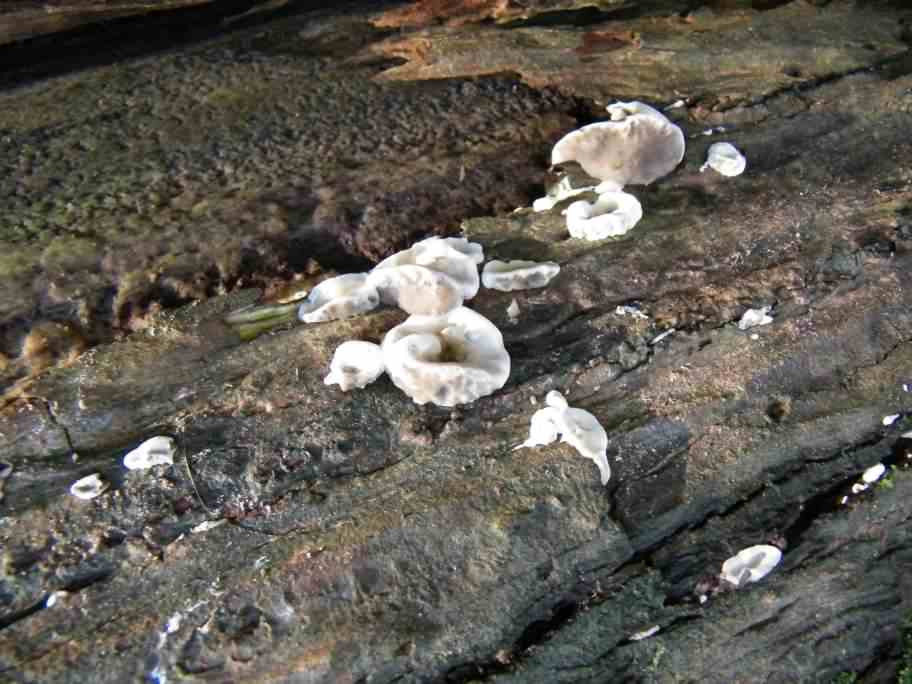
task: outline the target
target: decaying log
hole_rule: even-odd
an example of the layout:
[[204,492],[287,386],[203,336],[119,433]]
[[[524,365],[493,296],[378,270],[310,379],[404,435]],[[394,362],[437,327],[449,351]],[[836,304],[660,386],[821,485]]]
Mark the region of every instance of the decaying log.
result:
[[[421,28],[396,40],[424,39],[433,58],[409,64],[370,61],[390,47],[373,29],[349,38],[375,14],[291,18],[179,52],[67,76],[1,95],[0,126],[22,151],[0,151],[13,176],[5,228],[3,321],[7,343],[31,313],[68,299],[90,302],[73,313],[105,329],[68,363],[28,369],[11,342],[0,428],[0,677],[11,681],[596,682],[829,682],[841,673],[860,673],[866,683],[895,681],[904,621],[912,609],[912,418],[912,139],[912,72],[901,8],[838,2],[818,6],[798,1],[769,11],[699,12],[716,34],[681,38],[678,25],[650,37],[635,16],[587,26],[501,28],[524,66],[515,78],[484,65],[504,64],[501,39],[476,27]],[[561,273],[544,289],[508,293],[484,289],[469,304],[502,329],[513,367],[503,390],[458,409],[415,405],[386,379],[346,394],[322,384],[334,348],[349,338],[376,341],[405,317],[392,307],[334,323],[288,326],[244,343],[223,317],[264,298],[263,289],[308,269],[358,270],[426,232],[452,233],[457,225],[493,259],[556,260]],[[683,127],[688,151],[675,173],[647,187],[631,187],[645,208],[642,222],[623,238],[594,242],[569,239],[561,209],[531,211],[554,139],[601,113],[596,101],[608,95],[645,98]],[[554,388],[596,416],[608,432],[612,480],[603,488],[594,465],[563,444],[517,449],[546,393]],[[643,46],[613,45],[631,73],[587,71],[588,85],[561,77],[592,33],[641,36]],[[756,543],[782,547],[782,563],[762,581],[736,588],[718,578],[724,560]],[[777,20],[784,34],[812,33],[834,59],[806,63],[783,85],[767,64],[780,50]],[[162,433],[178,444],[173,466],[127,472],[120,459],[142,440]],[[701,168],[710,144],[723,139],[745,152],[748,170],[733,179]],[[626,54],[662,40],[715,46],[670,62]],[[69,495],[72,483],[97,472],[109,489],[91,501]],[[746,310],[768,306],[773,322],[743,331],[737,324]],[[890,467],[884,480],[859,488],[863,471],[881,462]],[[73,273],[100,262],[98,278],[76,282]],[[113,299],[125,305],[117,326],[104,316]],[[460,46],[479,35],[471,65]],[[71,108],[48,107],[68,93]]]

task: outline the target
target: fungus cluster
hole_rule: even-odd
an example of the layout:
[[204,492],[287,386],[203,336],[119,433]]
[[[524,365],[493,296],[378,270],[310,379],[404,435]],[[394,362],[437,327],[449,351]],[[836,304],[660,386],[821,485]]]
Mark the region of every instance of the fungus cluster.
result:
[[575,161],[588,174],[599,181],[599,185],[579,188],[563,187],[559,182],[555,192],[537,202],[533,208],[537,210],[549,209],[562,199],[590,190],[599,196],[594,203],[580,200],[571,204],[566,211],[567,227],[572,237],[590,240],[599,240],[623,235],[632,229],[643,216],[642,208],[636,197],[622,190],[628,185],[646,185],[670,173],[683,159],[685,144],[683,132],[660,112],[640,102],[617,102],[607,107],[610,120],[590,124],[568,134],[558,141],[551,152],[552,167]]
[[[627,185],[647,185],[671,173],[682,160],[685,152],[685,140],[682,130],[659,111],[641,102],[616,102],[606,108],[610,119],[587,125],[564,136],[553,147],[551,157],[552,171],[567,165],[577,164],[588,176],[588,180],[577,179],[571,170],[562,178],[548,187],[546,196],[534,201],[534,211],[547,211],[566,199],[592,191],[598,196],[595,203],[580,199],[568,206],[565,212],[568,231],[573,238],[597,240],[624,235],[638,223],[644,213],[637,198],[623,190]],[[745,157],[731,143],[717,143],[710,146],[706,163],[701,167],[701,171],[711,168],[725,176],[737,176],[745,170]]]
[[338,276],[319,284],[298,308],[298,319],[310,323],[349,317],[383,304],[397,306],[411,315],[405,321],[387,332],[380,345],[358,339],[345,342],[335,350],[324,384],[339,386],[342,391],[365,387],[386,372],[393,383],[419,404],[430,402],[442,406],[454,406],[471,402],[504,387],[510,372],[510,360],[499,329],[486,318],[463,305],[477,294],[483,280],[486,287],[507,291],[545,286],[561,270],[557,264],[525,261],[489,261],[480,277],[478,266],[484,262],[483,247],[464,238],[431,237],[389,257],[367,273]]

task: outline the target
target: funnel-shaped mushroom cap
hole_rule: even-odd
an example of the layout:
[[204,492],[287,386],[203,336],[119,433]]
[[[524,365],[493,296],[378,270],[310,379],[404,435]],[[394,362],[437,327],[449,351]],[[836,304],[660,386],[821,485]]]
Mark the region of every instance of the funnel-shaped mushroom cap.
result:
[[379,345],[364,341],[353,340],[342,343],[335,351],[330,365],[330,372],[323,381],[327,385],[338,384],[343,392],[354,388],[362,388],[376,380],[385,370],[382,351]]
[[594,415],[585,410],[569,407],[565,398],[558,391],[550,391],[546,397],[547,406],[533,414],[529,439],[520,446],[529,447],[550,444],[560,436],[562,441],[574,447],[581,455],[594,461],[600,472],[601,484],[605,484],[610,480],[611,471],[607,459],[607,434]]
[[594,204],[583,200],[572,203],[566,210],[567,227],[572,237],[590,240],[599,240],[623,235],[628,232],[642,219],[643,211],[640,202],[631,194],[619,191],[603,193]]
[[477,266],[484,261],[483,249],[480,244],[470,242],[464,238],[446,238],[432,237],[416,243],[410,248],[397,253],[380,262],[372,271],[407,265],[417,265],[447,275],[462,288],[464,300],[472,299],[477,293],[480,285]]
[[442,406],[452,406],[471,402],[480,397],[489,395],[505,384],[510,372],[510,358],[504,347],[501,333],[489,320],[465,307],[460,307],[440,316],[412,316],[388,332],[382,343],[384,362],[391,380],[418,404],[430,402]]
[[778,548],[770,545],[757,545],[743,549],[723,563],[721,577],[737,587],[749,583],[758,581],[770,573],[781,561],[782,553]]
[[373,309],[379,305],[380,299],[378,292],[368,281],[368,274],[347,274],[325,280],[311,290],[304,302],[298,307],[298,319],[306,323],[323,322],[352,317]]
[[722,175],[730,177],[741,175],[746,167],[746,158],[742,155],[740,151],[731,144],[726,142],[713,143],[708,149],[707,154],[707,161],[701,166],[700,171],[704,172],[707,168],[711,168]]
[[629,184],[648,184],[670,173],[682,160],[685,148],[684,136],[680,128],[672,123],[660,112],[640,102],[621,102],[607,107],[612,121],[592,123],[566,135],[553,148],[551,161],[553,165],[575,160],[590,175],[601,180],[603,189],[620,189]]
[[485,287],[502,291],[509,291],[544,287],[560,272],[560,266],[552,262],[538,262],[518,260],[504,261],[494,260],[485,264],[482,273],[482,282]]
[[378,291],[382,303],[395,305],[412,315],[431,316],[442,315],[462,305],[464,300],[465,288],[445,273],[422,266],[410,264],[376,268],[369,274],[369,283]]

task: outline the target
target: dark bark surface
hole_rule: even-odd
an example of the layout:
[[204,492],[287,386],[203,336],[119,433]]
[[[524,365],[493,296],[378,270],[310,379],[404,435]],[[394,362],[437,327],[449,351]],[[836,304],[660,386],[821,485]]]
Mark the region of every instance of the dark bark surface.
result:
[[[88,216],[7,247],[2,315],[24,322],[55,291],[66,302],[163,282],[168,265],[193,255],[169,283],[200,281],[180,309],[146,291],[141,329],[31,376],[12,342],[0,432],[0,678],[18,682],[830,682],[841,672],[857,672],[865,682],[894,682],[903,622],[912,610],[912,392],[912,77],[904,10],[888,3],[792,3],[771,9],[704,7],[692,15],[600,16],[595,23],[483,28],[463,24],[410,28],[395,39],[416,61],[378,62],[392,40],[365,30],[365,46],[340,37],[381,15],[295,17],[204,45],[4,93],[3,126],[42,151],[11,183],[23,183],[67,141],[68,127],[116,152],[78,154],[50,192],[64,202],[85,200],[90,182],[140,186],[142,166],[116,146],[133,145],[170,173],[157,182],[175,193],[137,213],[149,222],[114,231],[130,208],[99,201]],[[378,340],[405,315],[391,308],[342,322],[286,328],[242,343],[222,318],[263,294],[206,272],[232,246],[261,251],[244,277],[266,286],[314,262],[325,268],[356,269],[429,232],[450,233],[457,225],[492,258],[554,259],[563,270],[545,289],[506,293],[483,289],[470,305],[502,329],[513,365],[504,389],[457,410],[415,405],[386,379],[347,394],[322,382],[335,346],[347,339]],[[610,95],[663,105],[688,136],[686,157],[675,173],[636,193],[645,219],[624,238],[591,243],[568,239],[561,210],[502,212],[533,198],[554,139],[600,113],[597,101]],[[594,414],[608,431],[612,479],[602,488],[595,467],[566,445],[513,450],[527,436],[530,417],[551,388]],[[718,579],[722,562],[745,546],[772,542],[784,548],[783,563],[761,582],[735,590]],[[179,450],[173,466],[128,473],[120,460],[132,446],[156,433],[174,436]],[[709,145],[722,139],[745,151],[748,170],[736,179],[699,171]],[[625,72],[591,68],[578,51],[594,33],[638,37],[611,50]],[[51,244],[60,238],[102,245],[112,266],[102,280],[73,280],[97,253]],[[72,482],[95,471],[111,485],[105,495],[83,502],[67,493]],[[747,308],[772,306],[773,323],[744,331],[735,325]],[[891,467],[885,482],[852,494],[863,470],[880,462]],[[167,112],[190,111],[193,91],[216,109],[175,122]],[[8,205],[18,222],[40,195],[28,188]],[[86,113],[101,91],[111,108],[103,126]],[[68,91],[73,105],[24,116]],[[313,56],[315,43],[354,57]],[[112,231],[84,236],[74,226],[104,226]],[[514,323],[505,311],[514,298],[521,311]],[[564,78],[576,62],[587,78]],[[145,243],[159,251],[136,264]],[[244,93],[250,105],[228,109]],[[475,36],[471,62],[462,49]]]

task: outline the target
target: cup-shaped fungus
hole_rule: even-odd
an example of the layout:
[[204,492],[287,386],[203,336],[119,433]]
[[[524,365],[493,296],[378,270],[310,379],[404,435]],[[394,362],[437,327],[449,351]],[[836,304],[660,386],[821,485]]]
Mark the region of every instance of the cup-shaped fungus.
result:
[[69,491],[71,495],[84,500],[94,499],[104,493],[109,487],[108,483],[102,479],[99,473],[93,473],[74,482]]
[[756,582],[768,575],[781,561],[782,553],[778,548],[770,545],[757,545],[743,549],[723,563],[721,575],[722,579],[738,587],[751,582]]
[[468,403],[494,392],[505,384],[510,372],[510,358],[504,347],[501,333],[488,319],[465,307],[459,307],[441,316],[412,316],[386,334],[382,344],[385,367],[392,381],[418,404],[431,403],[442,406],[452,406]]
[[383,303],[397,306],[411,315],[434,316],[442,315],[463,305],[464,291],[460,284],[446,274],[420,265],[404,265],[374,269],[370,274],[370,284],[375,287]]
[[726,142],[713,143],[708,149],[707,154],[707,161],[701,166],[700,171],[703,172],[708,168],[712,168],[723,176],[731,177],[740,175],[746,169],[746,158],[742,155],[740,151],[731,144]]
[[[417,265],[447,275],[462,288],[464,300],[472,299],[477,293],[480,285],[477,266],[484,261],[483,249],[480,244],[470,242],[464,238],[445,238],[433,237],[415,243],[411,248],[399,252],[378,263],[372,271],[408,265]],[[389,302],[384,299],[384,303],[395,303]]]
[[376,289],[368,281],[368,274],[361,274],[347,274],[328,279],[316,286],[298,308],[298,319],[306,323],[323,322],[352,317],[376,308],[381,301]]
[[552,165],[575,160],[590,175],[602,181],[599,191],[620,189],[629,184],[648,184],[672,171],[682,160],[685,148],[683,132],[660,112],[640,102],[618,102],[607,107],[611,120],[590,124],[568,134],[558,141],[552,151]]
[[438,238],[434,237],[418,242],[410,248],[393,255],[378,264],[369,275],[369,283],[376,288],[383,303],[398,306],[410,314],[438,316],[460,306],[464,301],[477,295],[480,284],[477,265],[483,261],[483,249],[479,244],[470,242],[464,238]]
[[493,260],[484,265],[481,278],[485,287],[502,291],[509,291],[544,287],[560,272],[560,266],[552,262],[538,262],[518,260],[505,261]]
[[583,456],[595,462],[599,470],[602,485],[606,484],[610,478],[611,472],[607,459],[607,434],[594,415],[585,410],[569,407],[565,398],[558,391],[551,391],[546,396],[547,406],[534,413],[531,422],[529,439],[517,448],[538,446],[553,443],[560,436],[562,441],[572,446]]
[[353,340],[342,343],[335,351],[330,366],[330,373],[323,379],[326,385],[338,384],[343,392],[354,388],[362,388],[376,380],[385,370],[382,350],[379,345],[364,341]]
[[155,436],[145,441],[125,455],[123,463],[126,468],[132,470],[141,470],[160,465],[173,465],[173,457],[175,450],[175,444],[172,438],[165,436]]
[[631,194],[619,191],[603,193],[593,204],[583,200],[572,203],[566,210],[567,227],[572,237],[594,241],[623,235],[631,230],[642,219],[643,211],[640,202]]

